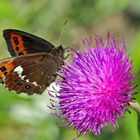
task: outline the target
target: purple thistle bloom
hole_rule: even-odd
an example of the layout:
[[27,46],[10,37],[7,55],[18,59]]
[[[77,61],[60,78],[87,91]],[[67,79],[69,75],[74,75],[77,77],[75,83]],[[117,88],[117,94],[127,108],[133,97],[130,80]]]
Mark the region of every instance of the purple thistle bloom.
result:
[[131,71],[133,67],[131,62],[126,54],[126,48],[124,40],[120,44],[113,36],[109,35],[104,44],[100,36],[96,36],[96,48],[93,48],[92,39],[88,40],[88,39],[83,40],[84,51],[83,53],[79,52],[75,52],[73,56],[73,60],[71,63],[65,62],[65,66],[64,66],[62,71],[57,74],[63,78],[57,83],[60,87],[59,95],[57,95],[59,102],[60,106],[58,108],[62,113],[58,115],[62,118],[67,122],[69,126],[73,126],[76,130],[80,132],[80,134],[85,134],[88,132],[93,132],[95,135],[100,134],[100,130],[105,126],[111,125],[115,127],[118,119],[124,116],[125,111],[129,110],[128,106],[128,102],[133,101],[132,96],[134,93],[133,91],[134,87],[134,83],[133,81],[135,77]]

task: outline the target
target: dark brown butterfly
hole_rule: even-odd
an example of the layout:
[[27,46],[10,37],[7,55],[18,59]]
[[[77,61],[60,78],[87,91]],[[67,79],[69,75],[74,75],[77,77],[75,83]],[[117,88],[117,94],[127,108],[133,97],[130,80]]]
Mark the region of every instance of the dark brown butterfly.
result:
[[63,64],[64,54],[64,50],[62,46],[56,47],[47,41],[41,38],[26,32],[21,31],[13,29],[7,29],[3,31],[3,35],[7,43],[8,49],[10,53],[13,57],[6,59],[0,61],[0,82],[6,86],[9,90],[13,90],[17,92],[18,93],[24,92],[28,94],[28,95],[32,95],[33,93],[40,94],[56,79],[56,72],[60,69]]

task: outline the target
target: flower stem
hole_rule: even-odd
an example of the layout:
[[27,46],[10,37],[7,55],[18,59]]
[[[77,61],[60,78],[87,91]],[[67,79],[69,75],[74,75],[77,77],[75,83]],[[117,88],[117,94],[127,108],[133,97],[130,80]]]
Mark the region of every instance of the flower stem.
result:
[[140,105],[136,102],[129,102],[131,108],[134,109],[139,113],[140,113]]

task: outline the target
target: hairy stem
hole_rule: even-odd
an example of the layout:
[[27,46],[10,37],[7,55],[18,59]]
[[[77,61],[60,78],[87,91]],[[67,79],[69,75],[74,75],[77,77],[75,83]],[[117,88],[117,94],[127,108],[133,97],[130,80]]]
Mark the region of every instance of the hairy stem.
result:
[[140,105],[136,102],[129,102],[131,108],[134,109],[139,113],[140,113]]

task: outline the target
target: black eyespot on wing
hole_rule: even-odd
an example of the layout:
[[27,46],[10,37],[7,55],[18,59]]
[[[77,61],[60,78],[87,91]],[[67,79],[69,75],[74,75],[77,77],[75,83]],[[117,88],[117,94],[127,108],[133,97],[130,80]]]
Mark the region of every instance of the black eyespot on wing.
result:
[[22,83],[20,82],[16,85],[21,86],[22,86]]
[[6,71],[6,67],[4,66],[3,65],[0,69],[2,72]]
[[20,44],[19,43],[18,39],[19,38],[15,37],[13,38],[16,45]]
[[19,52],[18,55],[21,56],[25,54],[23,52]]
[[14,79],[14,83],[18,82],[18,79]]
[[19,51],[19,47],[14,48],[17,50],[15,51]]
[[5,77],[8,73],[9,72],[4,72]]
[[26,85],[25,87],[26,89],[30,89],[32,87],[30,85]]

